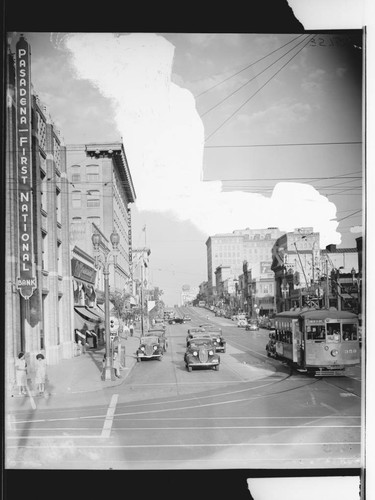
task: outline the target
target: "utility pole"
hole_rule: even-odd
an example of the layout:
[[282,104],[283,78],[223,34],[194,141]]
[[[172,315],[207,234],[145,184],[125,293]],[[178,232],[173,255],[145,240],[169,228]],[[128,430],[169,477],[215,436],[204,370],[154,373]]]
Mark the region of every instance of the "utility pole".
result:
[[144,308],[143,297],[143,279],[144,281],[143,272],[143,258],[142,256],[141,267],[141,290],[140,288],[141,296],[141,336],[145,335],[144,334],[144,311],[143,306]]
[[328,260],[327,258],[325,262],[326,266],[326,288],[325,301],[325,305],[328,310],[329,308],[329,286],[328,269]]

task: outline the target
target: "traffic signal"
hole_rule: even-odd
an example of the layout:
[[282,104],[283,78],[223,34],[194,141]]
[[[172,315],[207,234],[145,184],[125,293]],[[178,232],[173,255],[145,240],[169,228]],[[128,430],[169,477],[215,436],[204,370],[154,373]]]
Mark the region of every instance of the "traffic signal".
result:
[[112,317],[110,320],[110,329],[114,329],[115,325],[114,319]]

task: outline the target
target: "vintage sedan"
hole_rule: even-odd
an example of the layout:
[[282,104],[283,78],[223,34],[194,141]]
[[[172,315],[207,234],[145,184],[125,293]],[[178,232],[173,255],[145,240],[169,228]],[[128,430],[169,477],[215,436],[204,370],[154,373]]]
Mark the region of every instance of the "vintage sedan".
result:
[[145,336],[141,337],[139,346],[136,352],[137,361],[139,362],[144,359],[155,359],[162,360],[163,352],[163,347],[160,341],[159,336],[154,335]]
[[193,368],[212,368],[219,371],[220,361],[220,356],[216,353],[215,348],[213,344],[211,339],[207,337],[197,338],[199,337],[190,339],[186,351],[184,355],[184,359],[185,365],[188,371],[191,372]]
[[170,318],[168,321],[169,324],[183,324],[185,322],[184,318],[178,317],[173,317],[175,318]]
[[246,319],[238,319],[237,323],[237,327],[245,327],[246,329],[247,321]]
[[225,353],[226,351],[226,341],[222,335],[222,333],[218,331],[209,331],[211,332],[207,332],[210,336],[216,351],[216,352],[220,352]]
[[245,330],[254,331],[258,331],[259,329],[259,325],[257,320],[250,320],[247,325],[246,324]]
[[189,341],[194,338],[206,338],[211,339],[211,338],[210,334],[205,332],[204,329],[200,328],[193,328],[188,330],[188,334],[186,338],[186,343],[188,347],[188,345]]
[[165,335],[165,328],[158,327],[154,327],[149,329],[145,336],[149,337],[150,336],[155,336],[159,337],[159,341],[163,349],[163,352],[167,352],[168,342]]

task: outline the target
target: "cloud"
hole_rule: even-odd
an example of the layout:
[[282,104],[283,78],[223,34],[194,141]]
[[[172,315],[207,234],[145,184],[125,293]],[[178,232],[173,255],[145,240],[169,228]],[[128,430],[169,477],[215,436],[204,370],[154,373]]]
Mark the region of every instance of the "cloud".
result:
[[[207,234],[232,231],[237,228],[248,227],[258,228],[276,226],[283,230],[292,230],[296,227],[309,225],[321,233],[321,244],[339,243],[340,235],[336,233],[335,206],[313,188],[304,184],[282,183],[276,185],[271,198],[247,192],[223,192],[221,181],[202,182],[204,138],[204,128],[191,93],[172,82],[174,46],[161,36],[152,34],[131,34],[119,36],[105,33],[91,34],[71,34],[64,40],[78,78],[89,79],[103,94],[112,101],[117,127],[121,132],[137,195],[136,203],[139,210],[172,213],[181,221],[189,220],[200,230]],[[295,102],[278,103],[251,119],[272,119],[279,126],[286,122],[303,122],[311,111],[309,105]]]

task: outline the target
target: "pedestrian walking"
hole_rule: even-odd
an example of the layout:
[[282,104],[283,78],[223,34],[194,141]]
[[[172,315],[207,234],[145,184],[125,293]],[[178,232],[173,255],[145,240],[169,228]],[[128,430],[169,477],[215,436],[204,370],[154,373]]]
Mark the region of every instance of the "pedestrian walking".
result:
[[36,356],[37,362],[35,376],[35,384],[39,393],[40,394],[44,394],[45,389],[46,375],[46,368],[45,359],[43,355],[44,354],[37,354]]
[[129,327],[130,332],[130,336],[133,336],[134,332],[134,324],[131,320]]
[[119,350],[115,350],[113,356],[113,367],[115,375],[117,378],[121,378],[120,371],[120,357],[118,351]]
[[27,364],[25,358],[25,354],[22,352],[20,352],[17,359],[15,364],[16,366],[16,384],[18,388],[19,395],[23,394],[24,395],[28,394],[27,393]]

